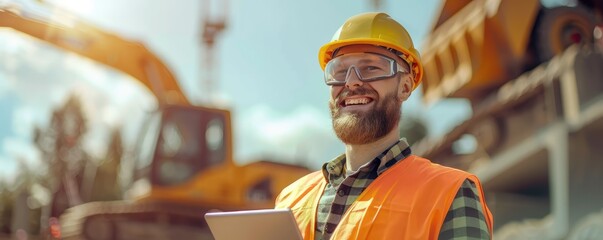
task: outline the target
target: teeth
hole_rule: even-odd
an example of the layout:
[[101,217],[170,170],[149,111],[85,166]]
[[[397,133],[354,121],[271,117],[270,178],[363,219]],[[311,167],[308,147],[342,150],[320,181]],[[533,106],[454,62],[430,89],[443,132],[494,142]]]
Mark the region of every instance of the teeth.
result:
[[369,103],[370,100],[367,98],[355,98],[353,99],[346,99],[345,101],[345,105],[358,105],[365,104]]

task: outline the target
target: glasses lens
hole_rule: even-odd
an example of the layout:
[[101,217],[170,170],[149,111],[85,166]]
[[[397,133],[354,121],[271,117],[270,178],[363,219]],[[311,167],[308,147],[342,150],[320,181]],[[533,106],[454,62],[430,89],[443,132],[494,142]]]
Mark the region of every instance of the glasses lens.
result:
[[[394,69],[394,60],[378,54],[370,53],[355,53],[351,54],[348,54],[337,57],[328,62],[325,68],[325,80],[327,84],[344,84],[349,74],[356,74],[361,81],[369,81],[393,76],[395,74]],[[355,71],[349,71],[353,69]]]

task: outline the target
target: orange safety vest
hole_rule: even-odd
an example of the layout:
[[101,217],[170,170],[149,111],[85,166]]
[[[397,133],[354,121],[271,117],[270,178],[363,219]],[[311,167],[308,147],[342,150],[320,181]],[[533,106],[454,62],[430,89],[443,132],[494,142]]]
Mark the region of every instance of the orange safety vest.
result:
[[[411,155],[384,172],[370,184],[344,214],[333,234],[331,239],[437,239],[446,215],[462,183],[468,178],[474,182],[478,190],[490,234],[492,234],[492,216],[485,203],[482,187],[477,177],[466,172],[432,163],[426,159]],[[276,201],[276,208],[291,208],[304,239],[314,239],[316,224],[316,216],[318,203],[326,185],[322,172],[317,171],[298,180],[283,190]]]

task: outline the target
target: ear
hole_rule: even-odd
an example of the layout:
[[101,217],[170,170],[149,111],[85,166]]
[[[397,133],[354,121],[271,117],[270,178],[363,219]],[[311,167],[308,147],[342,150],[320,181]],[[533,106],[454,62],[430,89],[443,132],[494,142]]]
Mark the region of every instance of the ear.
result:
[[414,77],[412,75],[408,74],[409,75],[402,76],[399,82],[397,95],[400,102],[404,102],[405,101],[410,97],[413,87],[413,79]]

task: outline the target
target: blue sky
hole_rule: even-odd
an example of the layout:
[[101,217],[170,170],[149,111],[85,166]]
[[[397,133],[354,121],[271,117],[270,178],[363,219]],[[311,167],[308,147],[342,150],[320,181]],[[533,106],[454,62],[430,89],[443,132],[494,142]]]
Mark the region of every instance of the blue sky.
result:
[[[272,0],[230,0],[229,5],[227,28],[219,38],[215,49],[216,55],[216,94],[220,105],[232,110],[235,144],[235,157],[238,162],[243,163],[266,157],[286,162],[296,158],[308,159],[303,163],[315,168],[343,151],[343,147],[332,133],[327,105],[328,97],[328,87],[324,85],[321,70],[317,62],[317,52],[320,46],[328,42],[335,31],[348,17],[360,13],[374,10],[369,0],[314,0],[294,1]],[[204,73],[202,66],[203,51],[199,41],[202,16],[201,6],[202,0],[180,0],[176,1],[158,0],[46,0],[70,11],[92,23],[126,38],[142,42],[159,56],[171,69],[179,80],[188,97],[195,103],[203,104],[201,79]],[[381,11],[386,12],[405,26],[412,36],[416,46],[420,49],[439,9],[440,0],[408,1],[383,0]],[[448,101],[429,106],[422,105],[420,91],[415,91],[403,109],[403,114],[419,116],[426,120],[432,136],[438,136],[466,117],[470,110],[463,101]],[[5,153],[0,164],[4,169],[11,160]],[[12,107],[2,100],[0,112]],[[221,6],[222,1],[209,1],[216,6]]]

